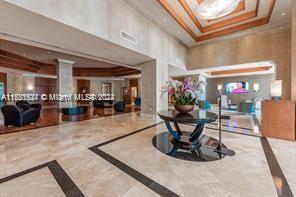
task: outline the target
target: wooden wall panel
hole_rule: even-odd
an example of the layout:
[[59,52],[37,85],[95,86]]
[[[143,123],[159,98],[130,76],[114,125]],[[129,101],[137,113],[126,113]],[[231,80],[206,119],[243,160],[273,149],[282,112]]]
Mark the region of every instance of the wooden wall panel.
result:
[[[48,94],[46,95],[53,94],[57,94],[57,79],[53,78],[47,78],[39,77],[35,77],[35,92],[40,95],[43,94]],[[57,103],[54,101],[43,101],[42,104],[48,105],[52,105]]]
[[7,94],[7,74],[5,73],[0,72],[0,82],[3,82],[4,84],[4,93]]
[[290,101],[288,100],[284,100],[278,101],[270,100],[272,101],[267,101],[263,102],[262,107],[262,132],[263,136],[276,138],[280,139],[291,140],[296,140],[296,136],[295,125],[296,127],[295,118],[296,113],[295,110],[295,102]]
[[[82,80],[78,79],[77,82],[77,94],[79,94],[83,95],[83,98],[85,98],[85,94],[90,94],[90,80]],[[87,101],[79,101],[79,103],[90,103]]]

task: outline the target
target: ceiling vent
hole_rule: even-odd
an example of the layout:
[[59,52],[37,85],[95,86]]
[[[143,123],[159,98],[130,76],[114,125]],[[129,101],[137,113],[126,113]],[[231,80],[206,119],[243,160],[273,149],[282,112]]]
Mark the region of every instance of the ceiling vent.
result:
[[137,44],[137,37],[134,36],[122,30],[120,30],[120,37],[129,42],[134,43],[132,44]]

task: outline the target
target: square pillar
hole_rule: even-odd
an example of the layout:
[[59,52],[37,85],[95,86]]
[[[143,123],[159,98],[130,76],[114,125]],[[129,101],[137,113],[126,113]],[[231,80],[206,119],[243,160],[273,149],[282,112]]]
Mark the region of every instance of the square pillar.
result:
[[[72,80],[73,82],[73,77],[72,70],[74,62],[72,61],[62,59],[58,59],[57,74],[57,93],[60,95],[72,95],[73,91],[73,85]],[[59,102],[59,108],[73,106],[74,103],[72,102]]]
[[161,87],[165,85],[165,84],[168,79],[168,65],[166,61],[163,61],[159,59],[151,61],[142,64],[141,67],[141,105],[142,113],[155,114],[159,111],[168,109],[168,95],[166,94],[161,94]]

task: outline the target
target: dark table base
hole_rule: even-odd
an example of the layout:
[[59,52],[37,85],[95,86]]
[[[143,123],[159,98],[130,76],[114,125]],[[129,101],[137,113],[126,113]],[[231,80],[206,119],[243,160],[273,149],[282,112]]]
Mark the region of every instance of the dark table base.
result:
[[[177,149],[179,150],[174,150],[174,147],[176,147],[176,143],[180,143],[173,140],[175,139],[167,132],[163,132],[155,136],[152,140],[154,147],[163,153],[175,158],[192,161],[204,162],[208,161],[212,161],[219,160],[225,157],[225,155],[217,153],[215,150],[219,142],[217,139],[204,135],[202,135],[199,139],[199,143],[195,143],[194,147],[188,147],[188,149],[187,149],[183,147]],[[182,141],[186,142],[188,137],[186,136],[190,136],[191,132],[183,132],[182,138],[178,141]],[[184,143],[181,144],[184,146]],[[173,141],[174,145],[172,143]],[[224,144],[223,147],[225,147]]]

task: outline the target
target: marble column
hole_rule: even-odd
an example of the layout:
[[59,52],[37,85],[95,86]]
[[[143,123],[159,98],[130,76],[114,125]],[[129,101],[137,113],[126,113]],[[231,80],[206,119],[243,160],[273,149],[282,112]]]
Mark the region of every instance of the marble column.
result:
[[[58,59],[57,74],[57,93],[60,95],[72,95],[73,91],[73,82],[72,84],[73,78],[72,69],[74,62],[72,61],[62,59]],[[71,102],[59,102],[59,108],[73,106],[74,103],[70,101]]]
[[162,61],[161,59],[157,59],[157,60],[150,61],[142,64],[141,67],[141,84],[142,82],[141,91],[141,105],[142,113],[155,114],[159,111],[162,110],[168,109],[168,98],[167,94],[161,94],[161,87],[165,85],[165,84],[168,79],[168,65],[166,61]]
[[291,63],[291,97],[292,101],[296,101],[296,1],[294,0],[292,2],[292,36],[291,41],[292,39],[291,47],[292,45],[291,58],[292,58]]

